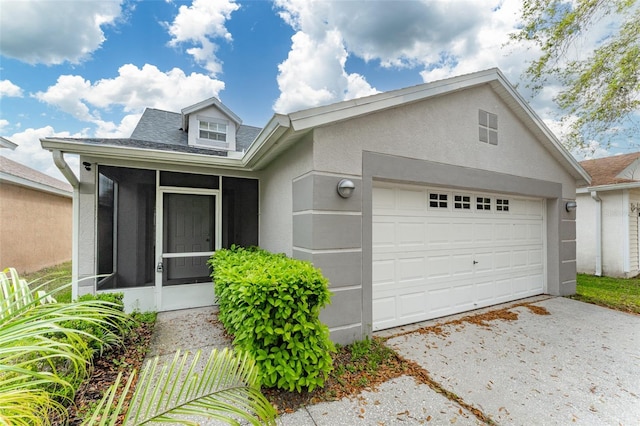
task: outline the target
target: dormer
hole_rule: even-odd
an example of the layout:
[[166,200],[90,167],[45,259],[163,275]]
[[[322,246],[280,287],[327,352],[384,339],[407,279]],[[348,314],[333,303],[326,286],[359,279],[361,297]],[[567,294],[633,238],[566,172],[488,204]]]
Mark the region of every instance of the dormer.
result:
[[238,129],[242,123],[241,119],[228,108],[221,103],[218,99],[214,97],[182,109],[182,124],[183,128],[188,134],[188,145],[200,148],[209,148],[219,150],[236,151],[236,136]]

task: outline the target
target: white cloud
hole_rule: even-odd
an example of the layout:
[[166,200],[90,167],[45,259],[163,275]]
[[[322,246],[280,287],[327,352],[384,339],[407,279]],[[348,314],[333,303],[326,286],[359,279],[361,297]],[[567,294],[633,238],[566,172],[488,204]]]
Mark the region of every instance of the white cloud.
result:
[[[102,79],[93,83],[80,76],[69,75],[60,76],[55,84],[43,92],[37,92],[34,96],[41,101],[56,107],[82,121],[95,124],[98,128],[95,136],[110,137],[129,136],[135,125],[134,121],[139,117],[145,107],[155,108],[178,112],[185,107],[210,97],[217,97],[224,88],[224,83],[202,74],[194,73],[187,75],[181,70],[176,68],[163,72],[153,65],[146,64],[141,68],[128,64],[120,67],[118,76],[112,79]],[[123,119],[120,124],[105,121],[100,117],[114,107],[120,107],[126,113],[131,114]]]
[[[281,94],[274,106],[275,111],[288,111],[368,94],[375,92],[363,75],[349,73],[345,68],[348,55],[357,56],[368,62],[378,61],[380,66],[390,68],[423,68],[425,81],[433,77],[442,78],[459,73],[460,58],[470,56],[484,58],[481,64],[474,63],[473,71],[493,66],[501,43],[507,40],[504,33],[499,41],[485,30],[485,40],[479,37],[484,29],[496,24],[492,20],[498,0],[481,2],[465,1],[433,1],[389,2],[367,1],[332,2],[310,2],[306,0],[276,0],[276,6],[282,19],[298,32],[292,39],[292,47],[287,60],[280,64],[278,78]],[[488,52],[482,49],[488,46],[492,49]]]
[[344,69],[347,55],[338,32],[332,31],[326,33],[324,38],[320,40],[314,39],[304,32],[299,31],[292,38],[293,44],[287,59],[278,66],[279,72],[277,79],[281,94],[274,105],[274,111],[282,113],[286,113],[310,107],[331,103],[358,96],[362,96],[375,93],[375,89],[370,86],[362,76],[355,74],[348,75]]
[[64,62],[79,63],[94,51],[106,40],[101,27],[115,23],[122,13],[121,0],[75,1],[23,0],[19,1],[2,0],[0,18],[0,53],[5,56],[17,59],[30,64],[60,64]]
[[172,38],[169,44],[174,47],[184,44],[194,44],[195,47],[187,49],[187,53],[193,56],[195,61],[214,76],[221,72],[222,64],[216,55],[217,45],[211,41],[217,39],[222,39],[228,42],[232,41],[232,36],[225,26],[226,21],[230,19],[232,13],[241,7],[232,0],[194,0],[191,6],[180,5],[178,14],[171,24],[165,23]]
[[601,146],[599,142],[595,141],[591,141],[589,144],[583,147],[574,148],[570,153],[579,161],[601,158],[607,157],[612,155],[610,151],[609,152],[610,147],[605,147]]
[[0,97],[22,97],[23,93],[22,89],[18,86],[14,84],[9,80],[0,80]]
[[130,137],[133,131],[141,117],[142,114],[129,114],[124,117],[118,125],[111,122],[98,121],[97,123],[98,127],[95,132],[95,137],[102,138],[111,138]]
[[[50,152],[42,149],[40,142],[40,138],[51,137],[71,137],[78,138],[88,136],[84,133],[56,132],[50,125],[42,128],[30,128],[7,137],[10,140],[19,146],[13,151],[3,150],[3,156],[65,182],[67,181],[57,168],[53,162],[52,156]],[[66,155],[65,159],[72,169],[78,176],[79,166],[79,160],[77,156],[72,156]]]
[[4,129],[9,126],[9,121],[5,119],[0,119],[0,133],[4,132]]

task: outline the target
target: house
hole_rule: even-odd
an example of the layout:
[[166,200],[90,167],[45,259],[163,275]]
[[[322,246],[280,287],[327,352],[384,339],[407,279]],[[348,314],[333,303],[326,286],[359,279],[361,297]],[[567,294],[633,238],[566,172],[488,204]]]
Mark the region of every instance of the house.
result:
[[[70,185],[25,166],[0,155],[0,268],[13,267],[21,273],[32,272],[71,260],[72,248],[72,189]],[[2,146],[12,148],[9,141],[3,138]]]
[[640,226],[640,152],[618,155],[604,158],[582,161],[581,165],[592,177],[591,184],[578,186],[576,199],[577,203],[577,270],[582,273],[620,277],[631,277],[640,274]]
[[[85,280],[75,288],[76,293],[122,290],[129,308],[168,310],[214,303],[205,261],[217,247],[257,244],[266,249],[313,262],[331,282],[332,304],[320,314],[335,342],[346,343],[383,329],[540,294],[566,295],[575,292],[575,213],[565,207],[574,201],[576,185],[587,185],[591,179],[496,68],[485,71],[291,113],[277,114],[262,128],[249,127],[214,97],[175,113],[147,108],[130,139],[87,139],[45,138],[41,146],[50,150],[77,193],[75,252],[78,278],[102,274],[100,280]],[[63,161],[66,153],[80,154],[83,166],[77,179]]]

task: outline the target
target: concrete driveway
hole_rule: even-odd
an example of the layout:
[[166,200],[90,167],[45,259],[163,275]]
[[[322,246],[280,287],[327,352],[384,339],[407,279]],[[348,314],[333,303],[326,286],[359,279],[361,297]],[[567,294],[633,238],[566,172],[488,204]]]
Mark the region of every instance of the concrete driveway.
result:
[[[459,320],[463,315],[423,324],[422,332],[400,329],[388,330],[384,334],[397,336],[389,339],[386,343],[404,357],[417,363],[428,372],[432,380],[454,394],[465,404],[478,409],[488,418],[499,424],[517,425],[568,424],[601,425],[640,425],[640,317],[564,298],[546,298],[527,305],[517,306],[496,314],[496,308],[489,309],[495,319],[481,325]],[[509,318],[509,313],[517,315],[517,319]]]
[[[640,425],[640,316],[627,314],[564,298],[539,297],[518,303],[488,308],[484,310],[376,333],[389,339],[386,343],[405,358],[418,364],[431,379],[430,385],[409,375],[400,377],[351,398],[303,407],[294,413],[282,415],[278,420],[279,426],[396,425],[480,425],[489,422],[504,425]],[[150,355],[159,355],[166,360],[176,348],[208,351],[212,348],[230,346],[212,308],[159,313]],[[219,425],[214,421],[202,421],[202,425]]]

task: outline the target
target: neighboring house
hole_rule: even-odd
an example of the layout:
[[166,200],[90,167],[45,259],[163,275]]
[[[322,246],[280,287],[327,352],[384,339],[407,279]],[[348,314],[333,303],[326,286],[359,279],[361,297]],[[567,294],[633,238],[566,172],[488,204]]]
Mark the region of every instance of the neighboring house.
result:
[[[82,278],[105,273],[104,279],[83,281],[75,292],[124,291],[128,308],[167,310],[212,304],[214,299],[206,261],[214,250],[234,244],[253,245],[314,262],[331,282],[332,304],[320,314],[336,342],[347,343],[379,330],[544,293],[563,295],[575,292],[575,215],[564,206],[575,199],[575,188],[590,179],[498,69],[494,69],[287,114],[275,114],[263,129],[243,125],[239,118],[214,98],[183,109],[181,114],[147,108],[130,139],[86,139],[46,138],[41,141],[76,188],[76,274]],[[80,154],[83,166],[77,179],[64,164],[64,153]]]
[[68,184],[55,179],[21,164],[0,156],[0,268],[14,267],[21,273],[28,273],[71,260],[72,248],[72,187]]
[[631,277],[640,274],[640,234],[640,152],[580,162],[581,166],[593,177],[590,185],[582,185],[577,190],[577,270],[582,273],[621,277]]

